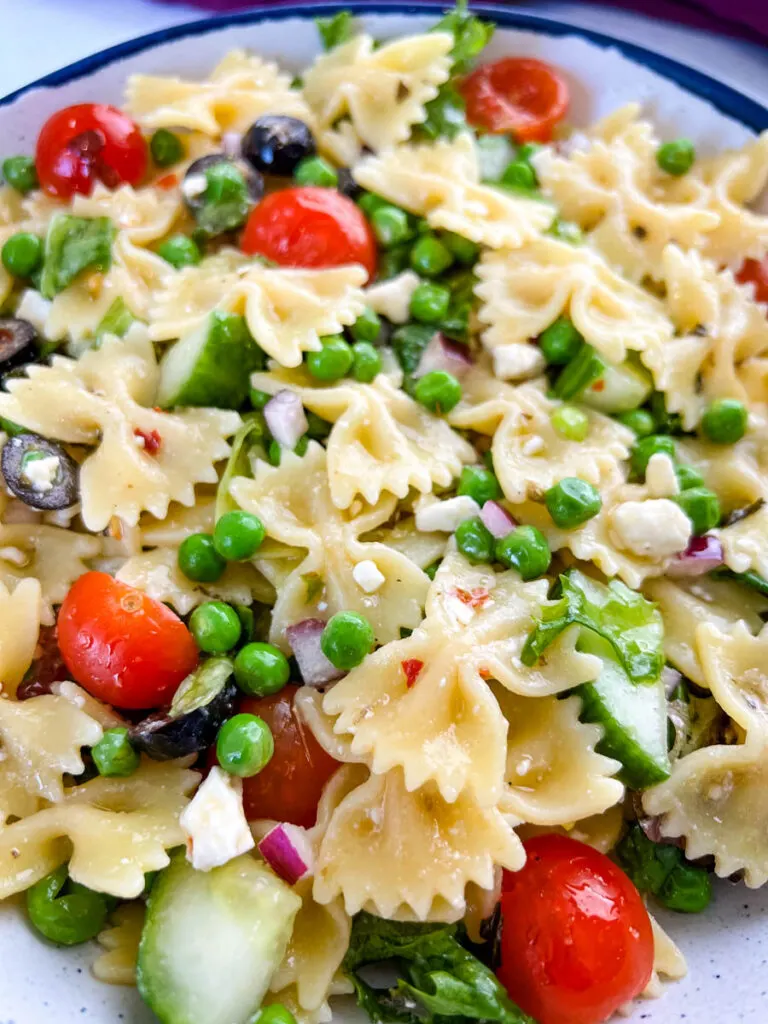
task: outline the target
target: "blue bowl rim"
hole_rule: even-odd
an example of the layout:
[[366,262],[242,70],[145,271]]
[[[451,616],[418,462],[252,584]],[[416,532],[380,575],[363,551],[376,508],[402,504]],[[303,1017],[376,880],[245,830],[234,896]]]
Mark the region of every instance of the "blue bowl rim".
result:
[[[178,39],[207,34],[228,27],[254,24],[264,20],[280,21],[295,17],[329,16],[341,9],[349,9],[358,14],[423,14],[438,11],[446,7],[445,0],[416,0],[407,4],[396,0],[354,0],[331,2],[312,0],[296,0],[276,8],[266,3],[257,4],[245,11],[207,18],[172,26],[143,35],[97,52],[40,78],[0,98],[0,107],[9,106],[28,92],[40,88],[54,88],[87,76],[115,62]],[[712,104],[718,110],[756,132],[768,129],[768,108],[732,87],[718,81],[706,74],[646,48],[609,35],[541,16],[515,11],[501,3],[472,3],[473,12],[491,19],[504,28],[527,30],[553,36],[576,35],[603,47],[614,47],[630,59],[651,69]]]

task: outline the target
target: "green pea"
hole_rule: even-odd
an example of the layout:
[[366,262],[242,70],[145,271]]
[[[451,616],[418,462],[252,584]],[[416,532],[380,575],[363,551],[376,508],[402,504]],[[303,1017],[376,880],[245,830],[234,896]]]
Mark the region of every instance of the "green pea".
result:
[[628,412],[621,414],[616,417],[619,422],[633,431],[638,438],[646,437],[652,434],[655,429],[654,417],[646,409],[635,409]]
[[422,282],[413,292],[410,304],[410,312],[414,319],[422,323],[435,324],[442,320],[448,313],[451,299],[451,292],[447,287],[429,282]]
[[297,166],[294,172],[294,179],[299,186],[310,186],[335,188],[338,184],[338,173],[330,163],[320,156],[306,157]]
[[219,764],[228,773],[241,777],[251,777],[259,773],[270,761],[274,753],[274,741],[272,733],[266,722],[256,715],[241,713],[231,718],[222,725],[217,736],[216,753]]
[[29,232],[18,232],[8,238],[2,248],[1,257],[3,265],[10,275],[21,278],[27,278],[41,265],[43,254],[43,243],[39,237]]
[[253,409],[260,411],[264,409],[264,408],[273,396],[267,392],[255,388],[251,388],[249,394],[250,403]]
[[349,329],[350,334],[355,341],[375,342],[380,334],[381,328],[381,320],[379,316],[371,307],[367,306],[355,322]]
[[589,432],[589,418],[585,412],[576,406],[564,404],[553,410],[550,416],[551,422],[557,433],[567,440],[578,442],[585,440]]
[[354,356],[351,348],[341,335],[329,335],[321,339],[322,347],[320,351],[308,353],[306,359],[307,369],[312,376],[319,380],[326,381],[335,381],[345,376],[353,366]]
[[461,398],[462,393],[460,384],[456,377],[446,371],[435,370],[426,374],[418,380],[415,389],[415,397],[418,402],[434,413],[441,414],[447,414],[457,405]]
[[690,170],[695,160],[695,148],[693,142],[685,137],[662,144],[658,149],[656,156],[657,163],[661,170],[668,174],[675,176],[682,176]]
[[437,237],[430,235],[424,235],[416,242],[411,251],[410,258],[410,264],[413,270],[418,274],[425,277],[437,277],[450,267],[453,262],[453,256],[450,250]]
[[494,551],[494,540],[493,536],[479,517],[475,516],[467,519],[460,523],[455,532],[456,545],[460,553],[472,564],[489,563],[493,561]]
[[100,775],[107,777],[126,777],[132,775],[140,765],[140,756],[130,743],[128,729],[123,727],[116,727],[105,730],[101,740],[91,748],[91,755]]
[[657,895],[661,903],[669,910],[686,913],[697,913],[703,911],[710,904],[712,893],[712,885],[709,873],[695,866],[682,863],[674,867],[665,880]]
[[545,537],[536,527],[526,525],[518,527],[496,542],[495,549],[496,559],[508,568],[515,569],[525,581],[541,577],[548,569],[551,562],[551,552]]
[[260,1010],[256,1018],[249,1024],[296,1024],[296,1020],[293,1014],[281,1003],[273,1003]]
[[290,666],[287,658],[279,649],[269,643],[256,642],[245,645],[238,653],[234,662],[234,673],[236,682],[242,691],[251,696],[258,697],[268,696],[278,692],[286,685],[290,677]]
[[694,534],[701,535],[714,528],[719,524],[721,517],[721,509],[719,500],[716,493],[705,487],[691,487],[680,492],[674,499],[691,521]]
[[438,559],[432,563],[424,569],[425,574],[430,580],[434,580],[442,560],[443,559]]
[[370,342],[356,342],[352,348],[354,360],[352,374],[357,381],[369,384],[382,370],[382,361],[379,352]]
[[181,138],[166,128],[160,128],[154,132],[150,140],[150,151],[154,162],[158,167],[165,168],[173,165],[181,160],[185,154],[185,148]]
[[7,184],[19,192],[25,194],[37,188],[39,184],[35,163],[31,157],[23,156],[15,156],[4,159],[2,166],[3,177]]
[[516,190],[529,191],[535,190],[538,186],[538,182],[535,170],[528,162],[518,159],[509,164],[502,175],[501,184],[505,186]]
[[666,454],[675,461],[676,454],[676,445],[674,439],[666,435],[653,434],[642,438],[633,446],[630,457],[630,463],[633,473],[640,478],[644,477],[650,458],[655,454]]
[[358,206],[362,211],[369,220],[377,210],[383,207],[392,205],[380,196],[373,193],[365,192],[360,195],[356,201]]
[[554,523],[561,529],[572,529],[597,515],[602,505],[600,495],[594,486],[576,477],[566,477],[545,492],[545,504]]
[[482,507],[489,500],[498,500],[503,496],[501,488],[494,473],[483,466],[465,466],[462,470],[457,491],[457,495],[466,495],[474,499]]
[[703,474],[691,465],[677,465],[675,468],[676,475],[681,491],[704,486],[705,482]]
[[207,601],[195,608],[189,619],[189,627],[198,646],[203,652],[211,654],[223,654],[231,650],[239,641],[242,629],[240,618],[234,608],[222,601]]
[[388,249],[398,245],[412,238],[414,231],[412,219],[406,211],[392,205],[385,205],[377,208],[370,217],[372,227],[377,240],[383,248]]
[[344,611],[336,614],[328,621],[321,635],[321,649],[330,662],[338,669],[348,671],[359,665],[374,646],[375,636],[372,627],[365,617],[353,611]]
[[311,439],[322,440],[328,437],[332,428],[332,424],[311,411],[306,411],[306,415],[308,426],[306,436]]
[[199,247],[193,239],[182,234],[176,234],[162,243],[158,248],[158,254],[171,265],[178,269],[199,264],[203,258]]
[[197,582],[214,582],[218,580],[226,569],[226,561],[216,550],[212,534],[198,533],[185,538],[178,549],[178,567],[187,578]]
[[439,237],[441,241],[449,251],[456,261],[465,266],[473,266],[477,261],[480,254],[480,247],[474,242],[467,239],[460,235],[453,232],[446,231],[441,233]]
[[382,253],[379,258],[377,276],[378,280],[386,280],[396,276],[402,272],[407,268],[409,259],[410,249],[409,244],[402,244]]
[[256,515],[244,511],[234,510],[221,516],[216,523],[213,536],[216,551],[228,561],[241,561],[251,558],[261,545],[266,533],[264,525]]
[[70,881],[66,865],[62,865],[26,891],[26,904],[30,921],[36,930],[49,940],[60,945],[69,946],[81,944],[95,937],[102,929],[106,921],[108,910],[107,899],[102,895]]
[[719,444],[733,444],[740,440],[745,434],[748,420],[748,411],[743,403],[735,399],[724,398],[713,401],[707,408],[702,416],[701,425],[702,431],[709,441]]
[[538,341],[540,349],[548,364],[565,365],[574,357],[584,342],[584,338],[568,317],[563,316],[554,321],[539,337]]

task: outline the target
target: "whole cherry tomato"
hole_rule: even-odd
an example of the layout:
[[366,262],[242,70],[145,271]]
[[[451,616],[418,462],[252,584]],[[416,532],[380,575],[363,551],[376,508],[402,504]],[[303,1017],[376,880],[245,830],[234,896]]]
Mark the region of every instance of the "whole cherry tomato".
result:
[[511,133],[518,142],[550,142],[554,126],[565,116],[569,102],[568,85],[560,72],[547,63],[531,58],[518,58],[510,57],[480,66],[462,81],[460,91],[465,101],[468,121],[472,125],[490,133],[501,134]]
[[520,872],[504,872],[501,901],[501,964],[497,973],[513,1000],[540,1024],[598,1024],[608,1019],[621,1005],[641,993],[651,977],[654,957],[652,927],[639,893],[627,876],[606,856],[583,843],[552,832],[532,838],[524,844],[528,860]]
[[736,279],[742,284],[753,283],[755,298],[758,302],[768,303],[768,255],[761,260],[751,259],[746,259],[736,275]]
[[43,126],[37,141],[35,160],[40,185],[48,194],[66,200],[76,193],[89,195],[98,180],[111,189],[123,184],[138,185],[144,176],[148,159],[146,142],[137,124],[117,108],[108,105],[86,103],[65,108],[53,114]]
[[246,818],[252,820],[263,818],[286,822],[310,828],[316,821],[318,803],[324,786],[339,765],[318,743],[309,729],[294,711],[293,702],[298,686],[288,685],[275,695],[257,699],[247,698],[241,702],[240,711],[260,716],[269,726],[273,735],[275,749],[273,757],[257,775],[243,779],[243,800]]
[[373,234],[363,213],[349,198],[329,188],[313,187],[294,187],[275,192],[263,199],[251,212],[242,237],[241,248],[247,254],[264,256],[284,267],[326,268],[355,263],[362,264],[372,279],[376,268],[376,246]]
[[119,708],[140,709],[159,707],[168,703],[182,680],[195,669],[198,661],[198,650],[191,633],[177,615],[162,603],[104,573],[88,571],[75,582],[62,603],[57,620],[58,640],[62,656],[74,680],[95,697]]

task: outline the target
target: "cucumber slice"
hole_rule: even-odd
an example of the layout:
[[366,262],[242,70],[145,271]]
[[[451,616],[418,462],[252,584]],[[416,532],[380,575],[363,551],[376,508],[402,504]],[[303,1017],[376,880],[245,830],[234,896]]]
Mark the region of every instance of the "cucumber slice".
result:
[[161,361],[158,403],[163,409],[178,406],[202,406],[236,410],[243,405],[248,394],[250,373],[263,366],[263,353],[250,334],[242,316],[214,311],[201,327],[177,341],[166,353]]
[[596,747],[599,752],[620,761],[623,767],[618,777],[631,789],[641,790],[660,782],[669,777],[671,769],[667,747],[667,704],[662,682],[634,684],[614,658],[611,646],[591,631],[583,629],[578,645],[579,650],[598,656],[603,664],[599,679],[582,685],[574,690],[584,701],[580,720],[603,725],[604,737]]
[[284,956],[301,899],[266,866],[247,854],[209,872],[194,871],[179,849],[153,885],[140,944],[137,968],[137,982],[140,994],[163,1024],[245,1024],[261,1003],[274,972]]
[[575,399],[599,411],[609,414],[615,414],[632,410],[640,406],[648,399],[653,387],[652,377],[644,369],[628,361],[616,366],[607,363],[592,346],[585,344],[563,370],[557,380],[554,389],[558,397],[564,400]]

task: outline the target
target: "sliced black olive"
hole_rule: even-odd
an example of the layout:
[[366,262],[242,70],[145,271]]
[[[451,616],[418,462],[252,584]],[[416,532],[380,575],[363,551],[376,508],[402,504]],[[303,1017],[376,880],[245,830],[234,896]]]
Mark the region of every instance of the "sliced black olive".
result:
[[221,725],[233,714],[239,690],[232,680],[210,703],[186,715],[173,719],[164,711],[150,715],[130,729],[130,741],[152,759],[161,761],[173,759],[200,752],[211,746]]
[[[205,205],[204,195],[207,188],[205,177],[206,170],[221,163],[228,163],[234,165],[242,174],[245,180],[248,192],[248,198],[254,204],[260,201],[264,193],[264,184],[262,176],[249,165],[245,160],[233,159],[222,153],[206,155],[198,159],[189,166],[185,174],[181,189],[184,202],[193,214],[202,210]],[[200,189],[190,188],[190,184],[195,185],[200,178],[204,179]]]
[[337,190],[341,193],[353,200],[357,199],[362,193],[363,189],[355,181],[349,168],[343,167],[337,170],[338,179]]
[[0,374],[4,374],[9,371],[35,361],[38,355],[38,335],[36,329],[30,322],[17,318],[0,318]]
[[[8,439],[2,450],[0,466],[6,485],[16,497],[32,508],[49,511],[71,508],[79,499],[79,466],[67,453],[61,445],[33,433],[22,432]],[[45,461],[45,469],[51,468],[55,471],[35,475],[34,463]],[[48,460],[53,458],[58,464],[54,467]]]
[[258,171],[279,176],[292,176],[298,164],[304,159],[316,155],[316,144],[310,128],[301,120],[283,115],[266,115],[257,119],[245,133],[241,145],[242,156]]

